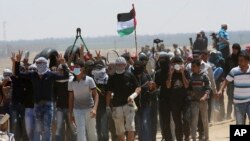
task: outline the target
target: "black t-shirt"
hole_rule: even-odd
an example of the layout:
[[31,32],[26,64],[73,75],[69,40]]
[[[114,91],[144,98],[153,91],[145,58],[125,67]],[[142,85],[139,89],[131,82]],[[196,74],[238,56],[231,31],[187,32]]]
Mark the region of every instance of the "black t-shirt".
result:
[[11,77],[12,83],[12,104],[24,104],[24,93],[25,89],[24,80],[23,78],[18,78],[14,76]]
[[[177,72],[174,72],[172,76],[171,85],[171,90],[170,88],[171,92],[170,90],[171,95],[187,96],[187,92],[188,88],[185,88],[183,82],[182,74]],[[185,69],[184,73],[187,80],[191,79],[190,78],[190,75],[189,74]]]
[[107,88],[107,84],[98,84],[96,83],[97,88],[99,89],[98,92],[99,97],[98,108],[105,108],[106,106],[106,98]]
[[128,103],[127,99],[135,90],[139,85],[138,82],[133,74],[129,72],[125,71],[125,72],[121,74],[117,74],[111,75],[108,81],[108,91],[110,91],[114,93],[113,99],[112,101],[112,105],[115,107],[122,106]]
[[57,108],[66,108],[67,110],[68,106],[69,97],[68,90],[68,81],[66,80],[61,80],[61,83],[60,81],[56,81],[54,84],[55,97],[56,105]]
[[[174,72],[172,76],[171,85],[171,89],[185,89],[183,82],[182,75],[181,73],[175,72]],[[191,79],[190,78],[190,75],[189,74],[185,69],[184,73],[187,80]]]
[[141,87],[141,93],[135,100],[138,107],[143,107],[147,105],[151,100],[153,95],[149,93],[148,84],[149,81],[151,81],[151,76],[150,78],[149,74],[145,73],[144,72],[140,78],[136,77],[138,82]]
[[160,91],[159,100],[168,99],[169,99],[169,90],[171,90],[166,87],[166,82],[168,78],[168,74],[167,73],[169,72],[160,69],[160,70],[157,71],[155,75],[155,82],[159,87],[160,85]]
[[33,86],[31,80],[27,79],[25,79],[24,82],[25,87],[24,92],[24,104],[25,108],[34,108],[34,95]]

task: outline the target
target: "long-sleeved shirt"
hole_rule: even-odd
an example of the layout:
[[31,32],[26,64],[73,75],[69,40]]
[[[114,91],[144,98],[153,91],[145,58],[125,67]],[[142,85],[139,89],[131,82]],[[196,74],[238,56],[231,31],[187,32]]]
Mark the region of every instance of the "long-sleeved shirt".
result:
[[200,100],[205,94],[205,93],[209,94],[210,89],[209,82],[207,75],[204,73],[198,73],[200,74],[193,73],[190,80],[190,84],[191,96],[192,100],[196,101],[200,101]]
[[64,75],[59,74],[54,72],[48,71],[41,77],[40,78],[37,72],[29,72],[21,73],[19,70],[20,63],[16,63],[15,66],[15,71],[17,76],[21,78],[27,78],[31,80],[33,88],[34,96],[34,102],[37,103],[41,102],[42,101],[53,101],[54,93],[53,85],[56,80],[68,79],[69,77],[69,76],[66,65],[63,65],[63,67]]
[[[207,75],[210,82],[210,85],[213,93],[215,94],[217,92],[216,85],[213,73],[212,67],[207,63],[203,61],[201,61],[201,73],[205,73]],[[192,74],[191,67],[191,63],[187,65],[186,70],[191,74]]]

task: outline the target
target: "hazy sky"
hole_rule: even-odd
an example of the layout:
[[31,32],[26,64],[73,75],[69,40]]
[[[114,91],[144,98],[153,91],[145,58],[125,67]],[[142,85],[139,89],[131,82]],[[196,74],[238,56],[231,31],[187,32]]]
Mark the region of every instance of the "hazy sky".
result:
[[80,26],[85,37],[93,37],[109,35],[118,35],[116,31],[117,25],[117,21],[116,17],[117,13],[128,12],[131,8],[132,3],[134,3],[136,8],[138,25],[137,28],[137,33],[140,35],[148,34],[149,35],[163,33],[177,33],[198,32],[201,28],[210,31],[217,31],[222,23],[228,23],[230,31],[243,30],[250,30],[250,0],[0,0],[0,40],[3,40],[3,22],[6,21],[6,34],[7,40],[32,39],[67,37],[71,37],[75,35],[75,28]]

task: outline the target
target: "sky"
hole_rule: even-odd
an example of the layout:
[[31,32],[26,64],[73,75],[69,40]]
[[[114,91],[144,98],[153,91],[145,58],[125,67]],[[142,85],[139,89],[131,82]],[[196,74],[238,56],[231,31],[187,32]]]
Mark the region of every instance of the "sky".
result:
[[82,30],[82,35],[85,37],[95,37],[111,35],[117,35],[117,20],[116,15],[119,13],[130,12],[133,3],[135,4],[137,23],[137,34],[140,35],[168,34],[183,33],[198,32],[202,29],[206,31],[218,31],[221,24],[226,23],[229,25],[229,31],[250,30],[250,0],[0,0],[0,41],[4,40],[3,33],[3,24],[5,21],[6,40],[25,40],[49,38],[60,38],[75,37],[75,28],[80,27]]

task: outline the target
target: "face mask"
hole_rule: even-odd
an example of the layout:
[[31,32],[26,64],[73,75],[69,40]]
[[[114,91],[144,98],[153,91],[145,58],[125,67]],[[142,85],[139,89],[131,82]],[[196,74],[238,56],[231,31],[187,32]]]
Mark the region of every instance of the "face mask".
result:
[[160,68],[165,70],[166,68],[167,70],[167,65],[166,61],[160,61],[159,64],[160,64]]
[[38,63],[40,64],[36,64],[37,68],[37,71],[39,75],[43,75],[44,74],[49,70],[47,64],[48,63]]
[[174,67],[175,70],[179,71],[181,67],[179,64],[175,64]]
[[73,74],[78,75],[81,73],[81,68],[74,68],[73,73]]
[[139,67],[134,67],[133,73],[136,75],[138,75],[142,73],[143,73],[144,69],[145,68]]
[[127,66],[123,67],[125,66],[118,66],[120,67],[116,66],[116,72],[117,74],[121,74],[125,72],[125,67]]
[[106,70],[104,67],[103,69],[97,70],[92,70],[92,75],[93,75],[95,79],[101,80],[105,78],[107,74],[106,75]]

